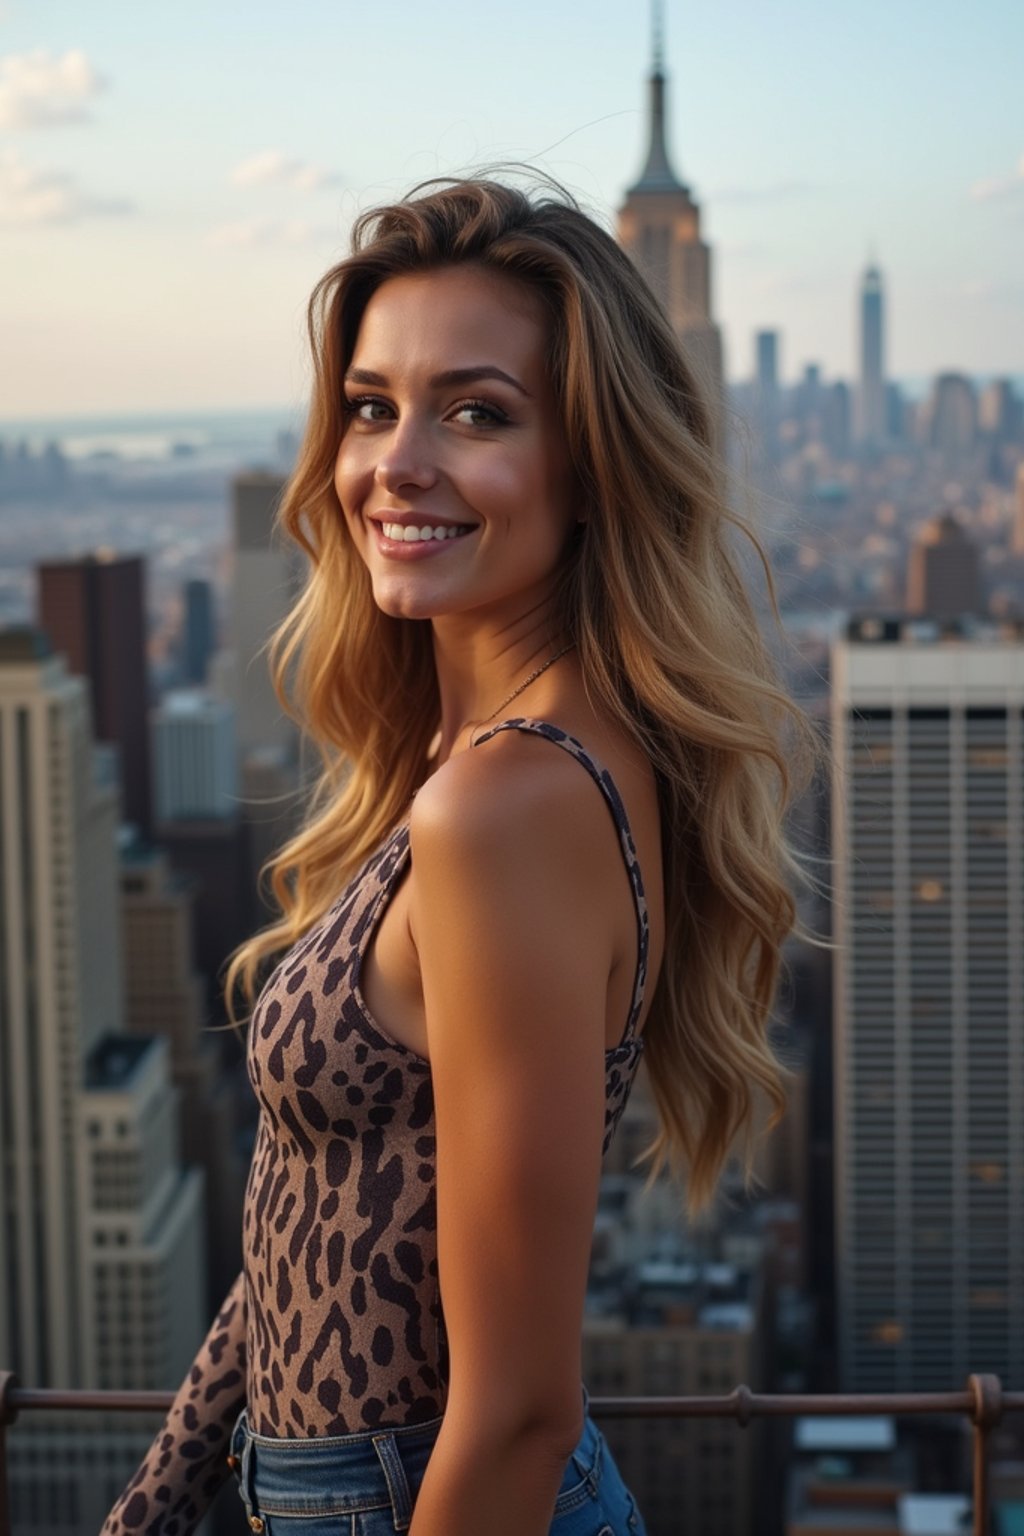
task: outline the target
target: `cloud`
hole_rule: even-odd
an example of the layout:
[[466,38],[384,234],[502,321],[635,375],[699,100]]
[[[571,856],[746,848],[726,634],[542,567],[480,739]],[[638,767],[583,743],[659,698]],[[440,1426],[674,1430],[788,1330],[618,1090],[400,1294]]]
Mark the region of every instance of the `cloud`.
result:
[[727,202],[741,203],[752,202],[775,202],[818,195],[823,189],[818,184],[796,181],[786,181],[767,186],[743,188],[739,187],[725,188],[706,193],[705,201],[716,204]]
[[253,155],[236,166],[231,174],[231,181],[240,186],[284,185],[300,191],[317,191],[341,184],[341,177],[323,168],[290,158],[280,151],[271,149]]
[[318,241],[338,239],[338,232],[325,226],[316,225],[306,220],[289,220],[281,221],[251,219],[221,224],[210,232],[209,243],[216,247],[250,248],[310,245]]
[[81,50],[70,50],[60,57],[40,49],[31,53],[0,58],[0,127],[11,129],[45,127],[92,121],[91,103],[107,86]]
[[1015,170],[1010,175],[999,178],[988,178],[977,181],[970,189],[970,196],[972,200],[981,202],[994,200],[1024,194],[1024,154],[1022,154]]
[[0,151],[0,226],[13,227],[70,224],[92,217],[121,216],[135,212],[134,206],[126,200],[96,197],[81,190],[70,175],[56,171],[40,169],[24,164],[13,150]]

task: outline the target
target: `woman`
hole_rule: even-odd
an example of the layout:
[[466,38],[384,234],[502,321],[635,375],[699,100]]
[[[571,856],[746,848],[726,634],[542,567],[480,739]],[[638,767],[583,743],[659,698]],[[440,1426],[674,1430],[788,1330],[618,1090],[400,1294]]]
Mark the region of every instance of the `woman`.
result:
[[280,1533],[409,1531],[412,1536],[623,1536],[644,1528],[581,1390],[581,1321],[601,1163],[645,1051],[661,1122],[651,1168],[685,1167],[690,1211],[708,1205],[725,1158],[741,1136],[749,1175],[755,1093],[781,1113],[783,1073],[766,1040],[782,942],[795,925],[783,810],[814,757],[812,732],[777,684],[726,539],[729,523],[706,409],[659,305],[618,246],[555,187],[529,195],[493,181],[434,183],[357,221],[353,253],[319,283],[309,310],[316,376],[306,440],[280,518],[310,559],[309,582],[276,642],[278,687],[324,755],[324,771],[308,825],[271,864],[281,919],[236,954],[227,981],[254,1002],[247,1065],[262,1111],[243,1215],[245,1265],[143,1465],[103,1530],[189,1533],[231,1466],[253,1529]]

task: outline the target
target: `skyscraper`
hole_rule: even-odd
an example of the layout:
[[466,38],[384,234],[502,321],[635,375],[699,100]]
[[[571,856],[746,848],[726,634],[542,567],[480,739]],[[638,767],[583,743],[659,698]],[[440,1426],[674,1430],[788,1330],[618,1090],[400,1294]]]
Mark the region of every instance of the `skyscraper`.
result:
[[296,592],[296,562],[291,550],[274,537],[274,517],[286,482],[281,475],[258,470],[238,474],[232,481],[235,568],[232,589],[232,646],[234,655],[238,742],[242,760],[251,750],[279,747],[289,756],[294,748],[295,728],[282,711],[271,682],[266,646],[272,633],[290,607]]
[[66,656],[70,672],[88,679],[96,739],[119,749],[123,817],[146,834],[151,828],[151,800],[144,569],[141,557],[116,557],[103,554],[79,560],[45,563],[38,568],[39,588],[38,618],[54,650]]
[[627,190],[626,199],[619,212],[618,237],[659,298],[706,395],[720,432],[723,397],[722,336],[712,317],[711,252],[700,236],[700,210],[687,186],[678,179],[672,167],[667,148],[665,88],[660,12],[656,7],[653,66],[649,82],[649,140],[647,158],[639,180]]
[[769,329],[755,333],[756,367],[756,382],[760,389],[774,389],[778,387],[778,333]]
[[275,535],[274,520],[286,480],[272,472],[252,471],[235,477],[233,484],[236,571],[233,590],[234,665],[241,790],[248,841],[251,889],[256,892],[259,873],[267,857],[296,832],[301,813],[298,791],[298,733],[292,721],[284,714],[273,689],[266,646],[269,638],[292,605],[300,583],[298,553]]
[[755,422],[764,458],[768,463],[775,463],[778,457],[780,414],[778,363],[778,332],[764,329],[755,334]]
[[972,453],[976,445],[978,428],[978,401],[973,383],[966,375],[948,372],[937,376],[925,409],[925,421],[928,445],[937,451],[949,467],[957,466]]
[[881,272],[876,265],[870,265],[864,272],[861,285],[859,307],[860,337],[859,356],[860,364],[857,406],[857,441],[863,446],[876,449],[884,443],[886,434],[886,397],[884,341],[884,298]]
[[0,1265],[0,1357],[27,1385],[85,1385],[91,1336],[90,1296],[82,1240],[78,1111],[84,1058],[103,1034],[117,1027],[121,1016],[120,950],[118,941],[116,849],[117,795],[109,754],[93,753],[86,682],[68,675],[62,659],[50,655],[44,637],[30,630],[0,631],[0,951],[0,1135],[5,1175],[0,1181],[0,1231],[7,1261]]
[[[176,1154],[176,1111],[164,1042],[122,1037],[123,1002],[117,892],[117,786],[112,751],[92,747],[87,682],[69,674],[39,631],[0,631],[0,1159],[0,1360],[32,1387],[164,1386],[186,1367],[202,1321],[202,1177],[181,1169]],[[103,1422],[50,1414],[19,1429],[10,1446],[10,1512],[19,1536],[97,1529],[114,1495],[134,1465],[149,1436],[133,1429],[97,1439]]]
[[964,624],[956,628],[917,620],[865,618],[852,620],[832,657],[834,773],[836,1224],[840,1387],[847,1391],[951,1389],[972,1372],[994,1372],[1007,1381],[1024,1379],[1024,625]]
[[943,619],[969,613],[981,614],[984,605],[980,569],[979,551],[959,521],[949,512],[928,521],[915,539],[910,548],[906,604],[908,613]]
[[125,1028],[130,1035],[166,1038],[170,1049],[170,1076],[179,1094],[182,1156],[186,1164],[201,1167],[205,1175],[206,1237],[208,1268],[205,1314],[215,1311],[238,1271],[237,1239],[245,1172],[234,1146],[239,1120],[233,1101],[236,1073],[227,1078],[218,1063],[227,1037],[204,1029],[207,1013],[204,984],[195,967],[193,938],[195,883],[172,872],[165,852],[135,841],[121,850],[121,914],[124,960]]
[[160,706],[152,712],[155,769],[156,807],[159,822],[208,817],[222,818],[235,816],[239,803],[239,781],[236,750],[234,710],[231,705],[200,690],[181,689],[167,692]]
[[185,682],[200,686],[206,683],[208,663],[215,649],[215,629],[212,585],[207,581],[197,578],[188,580],[184,587],[184,617],[182,639],[182,674]]
[[982,390],[979,402],[978,425],[981,432],[991,441],[998,445],[1017,442],[1020,438],[1024,419],[1024,406],[1010,379],[999,378],[991,381]]

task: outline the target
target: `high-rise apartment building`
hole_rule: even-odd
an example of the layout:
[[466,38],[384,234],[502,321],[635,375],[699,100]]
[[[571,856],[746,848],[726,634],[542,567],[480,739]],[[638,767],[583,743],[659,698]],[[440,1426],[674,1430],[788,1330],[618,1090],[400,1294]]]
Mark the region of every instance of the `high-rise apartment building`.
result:
[[1002,378],[989,381],[980,394],[978,412],[978,426],[981,433],[998,445],[1019,442],[1024,430],[1024,406],[1010,379]]
[[1011,538],[1011,551],[1018,556],[1024,556],[1024,460],[1017,467],[1015,483],[1015,492],[1013,518],[1013,526]]
[[908,613],[939,619],[952,618],[962,614],[981,614],[984,605],[978,548],[960,522],[949,512],[928,520],[912,543],[909,555],[906,604]]
[[273,689],[266,650],[271,635],[292,604],[297,590],[296,557],[274,534],[274,518],[286,482],[283,477],[272,472],[255,470],[236,475],[232,482],[234,549],[231,631],[234,660],[234,700],[236,705],[238,745],[241,761],[250,751],[276,747],[291,755],[294,750],[295,730],[293,723],[284,715]]
[[834,458],[845,458],[849,455],[851,432],[851,388],[843,381],[834,381],[825,392],[822,413],[822,434],[825,445]]
[[760,390],[777,390],[779,382],[778,361],[778,331],[764,330],[755,333],[755,376],[757,385]]
[[[107,1034],[86,1057],[80,1104],[80,1229],[91,1308],[86,1342],[89,1362],[84,1385],[106,1389],[168,1390],[186,1371],[205,1323],[201,1171],[181,1169],[177,1154],[175,1096],[168,1079],[167,1042]],[[13,1528],[22,1536],[78,1536],[97,1529],[152,1439],[153,1429],[141,1417],[102,1413],[33,1415],[10,1439],[10,1503]]]
[[253,897],[258,889],[260,871],[267,857],[294,834],[301,811],[299,800],[298,734],[293,722],[284,714],[273,689],[266,646],[268,640],[293,603],[298,590],[300,563],[296,553],[274,534],[274,518],[285,484],[283,477],[266,471],[253,471],[237,476],[232,484],[235,539],[235,569],[232,624],[234,663],[232,694],[236,707],[241,794],[249,857],[248,882]]
[[950,466],[955,466],[972,453],[976,445],[978,429],[978,400],[973,384],[967,376],[959,373],[942,373],[935,379],[931,395],[925,407],[924,419],[928,446],[937,451]]
[[[116,1051],[123,1010],[117,864],[118,799],[114,752],[93,746],[87,681],[71,676],[38,630],[0,631],[0,1232],[0,1359],[26,1386],[76,1388],[104,1385],[114,1367],[131,1363],[131,1384],[164,1388],[179,1378],[204,1321],[194,1296],[204,1280],[200,1251],[201,1183],[180,1172],[173,1143],[174,1102],[163,1053],[147,1040]],[[13,1526],[20,1536],[78,1536],[103,1522],[101,1477],[123,1483],[151,1436],[134,1428],[106,1440],[96,1420],[49,1413],[19,1425],[9,1442],[9,1488]],[[127,1050],[146,1064],[132,1079],[115,1069]]]
[[878,267],[872,264],[863,273],[859,297],[859,383],[857,401],[857,440],[863,446],[877,448],[884,443],[886,435],[886,397],[884,331],[884,297],[882,275]]
[[833,650],[835,976],[836,1252],[840,1386],[847,1391],[948,1389],[962,1384],[968,1372],[997,1372],[1005,1382],[1024,1380],[1024,624],[858,618]]
[[117,789],[109,753],[93,753],[86,682],[68,675],[62,659],[50,655],[44,636],[29,629],[0,632],[0,1006],[0,1147],[4,1164],[0,1187],[0,1359],[28,1385],[73,1387],[86,1384],[90,1368],[91,1294],[80,1223],[82,1204],[79,1107],[84,1057],[106,1032],[117,1028],[121,1014],[120,936],[118,930],[116,853]]
[[188,1367],[206,1315],[204,1238],[202,1233],[203,1175],[199,1168],[181,1168],[176,1095],[169,1078],[170,1050],[167,1039],[110,1034],[87,1057],[82,1105],[86,1230],[94,1304],[92,1382],[100,1389],[152,1389],[173,1385]]
[[[728,1263],[654,1260],[632,1266],[630,1307],[607,1312],[589,1310],[583,1324],[583,1364],[588,1389],[593,1396],[727,1395],[741,1382],[761,1391],[761,1302],[759,1277]],[[651,1533],[698,1530],[706,1536],[741,1536],[750,1531],[760,1480],[756,1446],[729,1421],[694,1420],[613,1422],[604,1430],[628,1486],[634,1491]]]
[[909,435],[908,430],[909,420],[908,403],[900,386],[897,382],[890,380],[885,385],[885,433],[887,441],[894,445],[905,443]]
[[237,1073],[225,1072],[220,1062],[224,1044],[234,1045],[236,1059],[241,1053],[234,1037],[208,1030],[207,990],[194,962],[193,930],[196,881],[171,871],[167,853],[137,841],[121,849],[120,875],[124,970],[125,1030],[133,1036],[162,1037],[169,1044],[169,1074],[179,1096],[181,1150],[184,1163],[202,1168],[205,1178],[207,1282],[206,1312],[212,1315],[238,1271],[238,1236],[245,1171],[235,1149],[239,1120],[235,1099]]
[[88,679],[94,732],[97,741],[118,747],[123,817],[146,834],[151,829],[151,796],[146,635],[143,559],[97,555],[80,560],[45,563],[38,568],[39,591],[38,620],[55,651],[66,656],[70,672]]
[[700,210],[687,186],[679,180],[672,167],[667,146],[665,84],[660,28],[656,29],[653,69],[649,80],[649,143],[646,161],[638,181],[627,190],[626,199],[619,212],[618,237],[659,298],[708,401],[719,433],[722,429],[723,383],[722,338],[713,318],[711,252],[700,231]]
[[231,704],[199,690],[183,689],[169,691],[152,714],[157,822],[162,823],[179,819],[231,817],[238,811],[239,781],[235,733],[235,712]]

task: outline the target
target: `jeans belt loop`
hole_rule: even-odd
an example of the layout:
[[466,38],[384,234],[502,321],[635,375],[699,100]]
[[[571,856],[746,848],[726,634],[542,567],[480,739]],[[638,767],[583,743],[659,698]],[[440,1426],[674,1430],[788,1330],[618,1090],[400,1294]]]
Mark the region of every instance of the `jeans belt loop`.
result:
[[255,1469],[253,1465],[254,1446],[248,1426],[248,1420],[246,1416],[244,1442],[241,1455],[241,1483],[244,1501],[247,1507],[247,1512],[250,1517],[259,1513],[255,1493]]
[[391,1434],[373,1435],[373,1444],[385,1475],[391,1501],[395,1531],[406,1531],[412,1522],[412,1500],[404,1466],[401,1459],[395,1436]]

